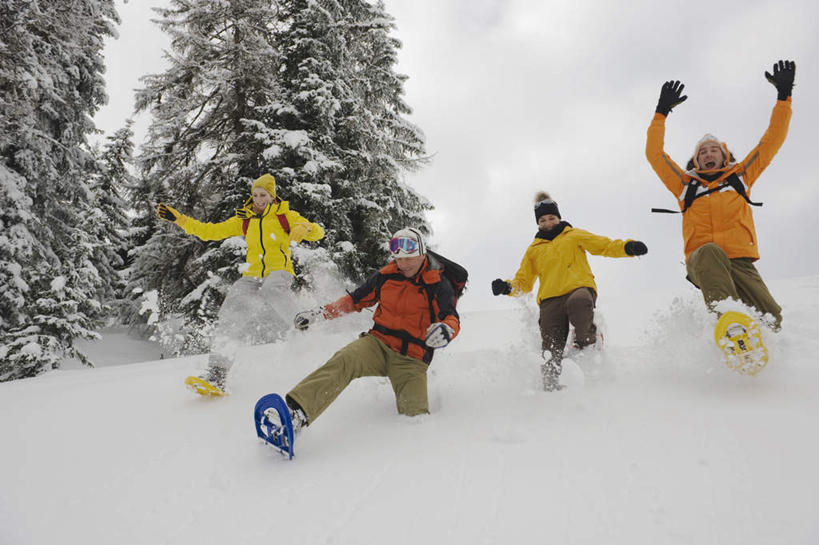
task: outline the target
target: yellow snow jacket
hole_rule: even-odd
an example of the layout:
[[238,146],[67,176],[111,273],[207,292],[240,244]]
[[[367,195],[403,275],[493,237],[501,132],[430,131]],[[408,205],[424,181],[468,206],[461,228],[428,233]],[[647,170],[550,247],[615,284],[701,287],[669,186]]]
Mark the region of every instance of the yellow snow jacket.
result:
[[[235,216],[219,223],[207,223],[182,215],[177,223],[188,233],[204,240],[220,240],[235,236],[244,236],[247,244],[246,267],[242,275],[263,278],[273,271],[285,270],[294,275],[291,256],[289,231],[286,232],[283,223],[289,224],[290,231],[296,224],[305,224],[310,228],[303,240],[316,241],[324,237],[324,229],[316,223],[309,222],[297,212],[289,209],[288,201],[276,200],[269,205],[261,215],[255,214],[246,207],[241,210],[246,217]],[[279,221],[280,214],[286,221]]]
[[[680,210],[684,209],[685,194],[690,183],[699,183],[703,191],[716,188],[731,175],[736,174],[740,179],[749,198],[753,186],[759,176],[769,164],[784,142],[787,135],[791,113],[791,98],[784,101],[777,101],[773,109],[768,128],[757,146],[752,149],[742,161],[729,164],[721,169],[706,172],[719,172],[720,176],[711,181],[705,180],[697,170],[684,171],[664,151],[665,116],[658,113],[654,115],[647,133],[646,156],[652,167],[668,190],[677,197]],[[757,239],[751,208],[746,200],[736,191],[729,187],[697,199],[683,215],[682,227],[686,262],[691,253],[706,243],[713,242],[722,248],[730,258],[744,258],[759,259]],[[725,154],[727,147],[723,146]]]
[[614,240],[579,229],[567,225],[552,241],[537,237],[527,249],[515,277],[510,282],[512,289],[511,296],[518,296],[531,291],[535,280],[539,280],[537,299],[538,303],[545,299],[564,295],[580,287],[588,287],[597,291],[593,275],[587,260],[586,252],[607,257],[632,257],[627,255],[624,248],[627,240]]

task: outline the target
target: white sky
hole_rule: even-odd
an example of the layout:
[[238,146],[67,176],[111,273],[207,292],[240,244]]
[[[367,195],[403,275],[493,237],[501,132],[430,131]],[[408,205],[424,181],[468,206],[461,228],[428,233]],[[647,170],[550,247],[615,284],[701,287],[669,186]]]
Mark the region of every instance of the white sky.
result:
[[[762,259],[756,264],[766,280],[816,274],[819,268],[814,235],[819,229],[815,208],[819,201],[815,167],[809,163],[819,114],[816,98],[819,6],[816,1],[657,1],[602,2],[523,0],[386,0],[388,10],[395,18],[402,43],[398,71],[409,76],[405,98],[414,111],[410,119],[425,132],[432,163],[422,171],[408,175],[407,182],[434,203],[432,245],[471,270],[471,291],[462,306],[495,308],[511,304],[507,298],[491,298],[488,282],[497,277],[511,278],[536,230],[532,207],[533,193],[546,189],[558,201],[563,218],[576,226],[608,237],[641,239],[649,245],[649,255],[638,260],[590,259],[602,295],[648,289],[669,297],[686,290],[679,216],[650,214],[651,206],[674,208],[674,200],[650,168],[644,156],[645,136],[663,82],[672,78],[685,82],[688,100],[673,111],[667,124],[666,151],[683,166],[703,133],[715,133],[740,159],[756,144],[766,128],[777,92],[762,76],[778,58],[797,61],[794,112],[787,141],[755,187],[751,197],[765,205],[754,210]],[[120,127],[133,109],[133,92],[141,75],[163,71],[162,52],[168,41],[149,21],[159,1],[117,2],[122,23],[119,40],[111,40],[107,49],[109,105],[97,115],[97,126],[108,134]],[[149,120],[142,119],[135,125],[140,139]]]

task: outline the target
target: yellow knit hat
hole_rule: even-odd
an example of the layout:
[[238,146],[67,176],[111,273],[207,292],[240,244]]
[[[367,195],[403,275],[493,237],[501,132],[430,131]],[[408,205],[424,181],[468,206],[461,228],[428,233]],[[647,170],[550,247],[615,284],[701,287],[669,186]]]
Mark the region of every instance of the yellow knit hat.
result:
[[260,177],[255,180],[251,187],[251,191],[257,187],[261,188],[265,190],[274,198],[276,197],[276,184],[275,179],[272,174],[266,173]]

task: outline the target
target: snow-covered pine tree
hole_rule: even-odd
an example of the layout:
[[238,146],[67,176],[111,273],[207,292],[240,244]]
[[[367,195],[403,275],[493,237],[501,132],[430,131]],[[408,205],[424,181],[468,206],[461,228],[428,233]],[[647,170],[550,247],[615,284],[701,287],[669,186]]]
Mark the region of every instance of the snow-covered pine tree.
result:
[[128,190],[135,185],[135,180],[129,169],[133,164],[133,120],[128,120],[125,126],[106,138],[102,148],[94,151],[97,158],[97,169],[93,178],[94,201],[88,227],[93,229],[95,238],[98,244],[95,250],[93,260],[101,276],[100,298],[106,305],[106,315],[119,314],[111,308],[121,305],[125,283],[124,275],[129,247],[129,221],[125,196]]
[[348,278],[359,280],[383,264],[387,257],[384,243],[395,230],[410,224],[428,232],[424,211],[430,208],[430,204],[401,181],[402,170],[420,166],[425,152],[423,133],[403,117],[412,111],[402,99],[405,77],[394,72],[400,42],[388,34],[394,29],[394,20],[386,13],[383,3],[363,0],[286,0],[281,3],[281,16],[285,23],[277,34],[277,43],[282,52],[278,98],[266,107],[267,117],[257,128],[257,136],[265,145],[264,155],[271,172],[284,182],[282,191],[296,208],[325,226],[327,234],[323,244]]
[[[357,281],[386,260],[385,241],[392,231],[409,224],[428,230],[423,213],[430,205],[400,181],[401,170],[421,163],[424,152],[423,134],[403,117],[410,112],[402,97],[405,77],[394,72],[399,42],[388,35],[395,25],[382,4],[356,0],[283,1],[248,0],[241,2],[171,0],[169,9],[159,10],[161,27],[171,34],[171,66],[165,73],[144,78],[146,88],[138,92],[137,108],[154,114],[148,140],[139,157],[143,200],[137,220],[146,242],[136,248],[129,289],[134,295],[131,315],[136,316],[145,295],[157,292],[164,317],[160,338],[185,338],[186,347],[168,347],[186,351],[205,349],[206,336],[201,335],[215,315],[227,286],[236,279],[245,248],[234,241],[204,243],[169,225],[150,227],[156,203],[163,201],[203,221],[225,221],[247,197],[250,182],[265,171],[277,176],[279,194],[309,219],[323,223],[329,235],[322,245],[331,250],[315,254],[340,262],[347,276]],[[181,328],[166,327],[183,319]]]
[[104,89],[103,39],[116,34],[115,25],[119,20],[112,0],[55,0],[47,2],[8,0],[0,3],[0,183],[0,303],[3,311],[0,320],[0,381],[31,376],[57,366],[67,354],[88,362],[73,344],[78,337],[92,337],[102,315],[97,295],[101,281],[92,259],[96,245],[87,228],[94,195],[88,180],[93,171],[93,158],[87,150],[87,136],[95,131],[91,117],[107,99]]
[[[245,250],[243,241],[233,240],[205,243],[170,224],[160,224],[155,215],[156,204],[162,201],[201,221],[215,222],[227,220],[247,199],[251,182],[266,171],[260,143],[254,138],[252,125],[260,120],[259,106],[271,103],[276,92],[277,52],[272,38],[278,21],[275,4],[269,0],[170,0],[168,9],[157,9],[160,27],[171,35],[170,67],[163,73],[142,78],[145,87],[137,92],[136,110],[153,114],[146,145],[142,147],[137,158],[141,181],[133,206],[137,209],[136,235],[145,241],[133,248],[134,263],[130,269],[131,318],[138,316],[147,293],[159,292],[160,309],[165,318],[159,325],[160,338],[167,340],[166,347],[173,352],[203,351],[207,346],[207,329],[218,310],[228,286],[237,279]],[[185,339],[180,346],[172,339]]]

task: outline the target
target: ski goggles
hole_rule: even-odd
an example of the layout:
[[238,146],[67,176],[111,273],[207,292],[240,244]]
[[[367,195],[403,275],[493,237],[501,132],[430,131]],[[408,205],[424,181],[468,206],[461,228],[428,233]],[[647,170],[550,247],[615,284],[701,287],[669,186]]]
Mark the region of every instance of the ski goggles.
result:
[[390,251],[393,255],[397,255],[402,252],[408,255],[419,255],[419,244],[417,240],[406,237],[397,237],[390,240],[389,247]]

